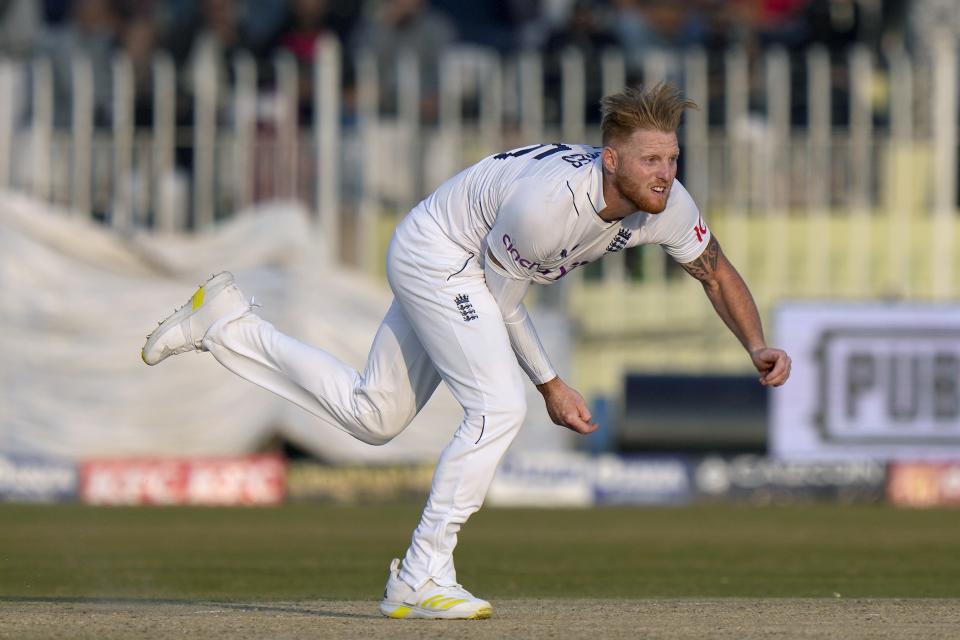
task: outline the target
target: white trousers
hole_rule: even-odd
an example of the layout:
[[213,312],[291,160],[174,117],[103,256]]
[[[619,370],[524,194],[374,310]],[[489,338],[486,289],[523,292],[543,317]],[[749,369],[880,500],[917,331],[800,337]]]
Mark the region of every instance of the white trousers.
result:
[[290,338],[252,312],[216,322],[202,342],[219,362],[238,375],[297,404],[325,422],[371,444],[384,444],[402,431],[425,404],[442,378],[464,410],[464,419],[438,460],[428,500],[401,567],[401,578],[416,589],[430,579],[442,585],[457,584],[452,554],[460,527],[480,507],[498,464],[524,421],[526,409],[524,383],[497,304],[487,287],[478,259],[444,238],[433,221],[416,209],[398,226],[387,255],[387,276],[395,298],[379,328],[363,371],[358,372],[324,351]]

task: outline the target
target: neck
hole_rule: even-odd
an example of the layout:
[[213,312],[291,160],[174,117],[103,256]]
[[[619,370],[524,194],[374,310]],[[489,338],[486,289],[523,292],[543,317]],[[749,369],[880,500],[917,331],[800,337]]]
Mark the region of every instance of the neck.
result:
[[604,201],[606,206],[598,213],[599,217],[605,221],[612,222],[620,220],[630,215],[636,211],[637,207],[630,201],[624,197],[614,183],[612,175],[603,169],[602,183]]

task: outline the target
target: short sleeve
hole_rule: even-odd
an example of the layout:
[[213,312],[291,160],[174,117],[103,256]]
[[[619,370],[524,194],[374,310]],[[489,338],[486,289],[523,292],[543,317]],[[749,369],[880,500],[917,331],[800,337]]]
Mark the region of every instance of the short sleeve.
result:
[[690,262],[699,257],[706,247],[711,237],[710,231],[692,198],[682,185],[677,180],[672,189],[671,205],[659,216],[665,216],[658,226],[656,243],[660,244],[673,259],[682,264]]
[[523,279],[532,278],[547,260],[556,254],[562,241],[563,225],[559,221],[550,219],[550,213],[558,209],[552,204],[556,194],[545,192],[539,181],[520,179],[502,202],[493,226],[487,236],[487,247],[508,277]]

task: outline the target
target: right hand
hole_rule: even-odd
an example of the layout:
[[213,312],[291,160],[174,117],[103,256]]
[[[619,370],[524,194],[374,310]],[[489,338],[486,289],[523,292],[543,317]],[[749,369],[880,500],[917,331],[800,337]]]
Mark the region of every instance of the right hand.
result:
[[536,387],[544,397],[547,411],[554,424],[568,428],[580,434],[588,434],[597,430],[598,424],[590,422],[591,414],[581,394],[564,383],[558,376],[553,379]]
[[786,382],[790,375],[792,362],[790,357],[781,349],[763,347],[749,352],[756,368],[761,375],[759,381],[763,386],[780,386]]

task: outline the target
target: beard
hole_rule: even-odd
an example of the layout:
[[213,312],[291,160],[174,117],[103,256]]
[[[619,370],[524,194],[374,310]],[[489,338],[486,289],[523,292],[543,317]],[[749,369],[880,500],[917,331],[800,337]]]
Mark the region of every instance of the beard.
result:
[[618,171],[616,174],[617,188],[621,195],[633,204],[637,210],[653,214],[659,214],[665,209],[673,182],[664,185],[664,192],[659,195],[652,191],[650,187],[657,186],[657,182],[642,183],[631,175]]

